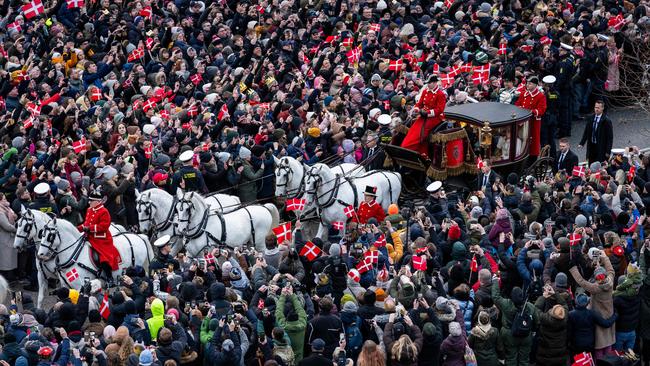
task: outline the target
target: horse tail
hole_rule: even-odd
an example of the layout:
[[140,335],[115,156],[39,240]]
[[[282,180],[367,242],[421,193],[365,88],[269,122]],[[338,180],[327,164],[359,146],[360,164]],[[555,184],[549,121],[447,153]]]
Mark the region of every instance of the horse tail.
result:
[[4,304],[9,290],[9,285],[7,281],[4,277],[0,275],[0,303]]
[[279,213],[277,207],[273,204],[269,203],[265,203],[264,206],[271,214],[272,218],[272,223],[271,228],[276,228],[279,224],[279,219],[280,221]]

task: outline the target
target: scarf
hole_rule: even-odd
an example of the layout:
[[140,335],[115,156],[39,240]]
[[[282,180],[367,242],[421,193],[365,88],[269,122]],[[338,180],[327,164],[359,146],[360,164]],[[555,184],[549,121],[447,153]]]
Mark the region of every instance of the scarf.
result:
[[0,202],[0,213],[4,214],[7,218],[8,221],[10,225],[14,225],[16,220],[17,216],[14,211],[10,208],[10,203],[5,199],[1,201]]

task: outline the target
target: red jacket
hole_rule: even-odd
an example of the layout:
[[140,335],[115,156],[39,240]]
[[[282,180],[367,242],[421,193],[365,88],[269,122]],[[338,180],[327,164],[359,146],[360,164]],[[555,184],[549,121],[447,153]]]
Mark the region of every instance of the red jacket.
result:
[[101,262],[108,262],[113,270],[119,269],[119,264],[121,260],[119,253],[113,244],[112,236],[109,230],[111,219],[109,211],[101,204],[93,208],[88,208],[85,220],[83,224],[79,226],[80,231],[88,227],[88,240],[93,248],[99,253]]
[[[358,221],[362,224],[366,224],[370,218],[374,217],[380,224],[385,218],[385,213],[382,207],[374,200],[369,203],[369,204],[364,201],[360,205],[357,211]],[[353,221],[356,221],[356,218],[353,218]]]
[[536,89],[532,92],[526,91],[516,100],[515,105],[525,109],[530,110],[536,119],[540,121],[546,110],[546,98],[543,93],[538,90],[540,89]]

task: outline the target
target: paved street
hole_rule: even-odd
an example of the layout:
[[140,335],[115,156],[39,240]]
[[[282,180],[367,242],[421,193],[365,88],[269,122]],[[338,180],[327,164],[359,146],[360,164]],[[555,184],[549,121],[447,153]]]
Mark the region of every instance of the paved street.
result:
[[[637,146],[641,149],[650,147],[650,116],[639,109],[629,108],[614,109],[608,113],[613,122],[614,140],[614,148],[623,148],[627,146]],[[585,158],[586,149],[578,149],[577,146],[584,130],[585,125],[587,121],[575,121],[572,127],[571,145],[573,151],[577,153],[582,162]]]

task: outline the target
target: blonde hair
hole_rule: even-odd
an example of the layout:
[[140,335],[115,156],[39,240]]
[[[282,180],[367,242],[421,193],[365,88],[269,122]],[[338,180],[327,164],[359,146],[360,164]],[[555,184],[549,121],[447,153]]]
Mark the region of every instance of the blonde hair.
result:
[[417,348],[415,344],[408,335],[404,334],[392,345],[391,351],[391,359],[397,362],[403,363],[409,361],[417,361],[418,357],[418,352]]
[[357,359],[357,366],[385,366],[385,356],[382,350],[378,347],[376,343],[371,340],[364,341],[364,343],[360,353]]

